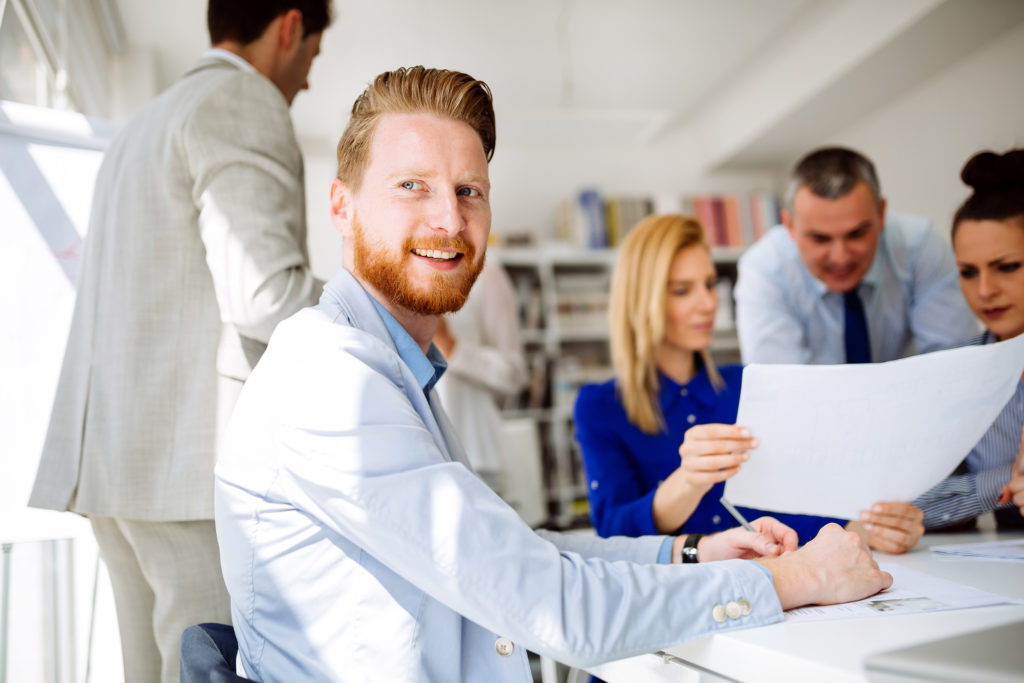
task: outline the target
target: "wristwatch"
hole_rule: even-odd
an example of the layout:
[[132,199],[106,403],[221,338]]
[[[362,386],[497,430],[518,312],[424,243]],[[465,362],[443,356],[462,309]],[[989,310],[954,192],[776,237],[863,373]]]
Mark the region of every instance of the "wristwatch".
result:
[[697,546],[703,535],[694,533],[687,536],[682,547],[682,563],[699,563]]

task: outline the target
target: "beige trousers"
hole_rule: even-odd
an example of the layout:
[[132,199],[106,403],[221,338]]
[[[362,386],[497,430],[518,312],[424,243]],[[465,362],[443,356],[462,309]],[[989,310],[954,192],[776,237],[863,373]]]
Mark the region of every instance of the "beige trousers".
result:
[[179,679],[179,655],[181,634],[186,627],[201,622],[230,623],[230,605],[220,568],[218,548],[213,521],[165,522],[148,522],[98,516],[88,516],[111,580],[118,619],[126,683],[177,683]]

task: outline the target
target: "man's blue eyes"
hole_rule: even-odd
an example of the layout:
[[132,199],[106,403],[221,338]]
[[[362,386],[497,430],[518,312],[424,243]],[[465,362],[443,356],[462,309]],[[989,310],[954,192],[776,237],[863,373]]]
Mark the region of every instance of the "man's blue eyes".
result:
[[[403,181],[400,185],[403,189],[410,190],[417,190],[422,189],[423,185],[417,181]],[[479,196],[480,192],[476,189],[471,187],[464,187],[457,190],[457,194],[463,196]]]

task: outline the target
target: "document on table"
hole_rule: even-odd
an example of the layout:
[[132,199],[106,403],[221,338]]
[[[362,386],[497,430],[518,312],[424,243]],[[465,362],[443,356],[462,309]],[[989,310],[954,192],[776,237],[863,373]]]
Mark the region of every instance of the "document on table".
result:
[[1006,541],[931,546],[931,551],[942,554],[993,559],[1016,560],[1024,560],[1024,538]]
[[801,622],[882,616],[893,614],[910,614],[1004,604],[1023,604],[1023,601],[988,592],[892,564],[879,563],[880,568],[892,574],[894,579],[893,585],[885,591],[860,601],[836,605],[803,607],[786,612],[783,619],[787,622]]
[[737,474],[726,482],[725,494],[733,504],[766,510],[853,519],[877,501],[911,501],[950,474],[987,430],[1013,394],[1024,370],[1024,335],[1003,342],[936,352],[885,363],[824,366],[802,365],[752,365],[745,368],[736,424],[747,427],[760,443]]

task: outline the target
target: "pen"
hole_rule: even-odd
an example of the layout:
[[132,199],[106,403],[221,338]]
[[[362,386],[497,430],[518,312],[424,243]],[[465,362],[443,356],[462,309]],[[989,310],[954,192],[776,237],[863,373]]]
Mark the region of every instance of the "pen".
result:
[[747,530],[754,533],[758,533],[751,525],[737,509],[727,500],[725,496],[721,496],[720,501],[721,503],[732,516]]

